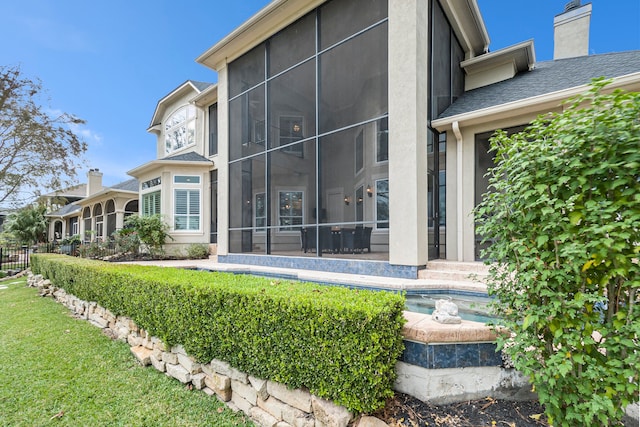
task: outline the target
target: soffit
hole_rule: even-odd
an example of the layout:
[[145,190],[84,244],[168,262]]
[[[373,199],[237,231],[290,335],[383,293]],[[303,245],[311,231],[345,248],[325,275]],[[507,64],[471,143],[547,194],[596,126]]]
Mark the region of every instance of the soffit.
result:
[[455,33],[465,52],[467,58],[472,58],[487,52],[490,40],[487,30],[476,0],[441,0],[440,3],[444,11],[452,26]]
[[262,9],[239,27],[199,56],[195,61],[217,71],[225,64],[232,61],[306,14],[325,2],[327,0],[274,0]]
[[497,51],[463,61],[460,65],[464,69],[467,74],[473,74],[488,71],[497,66],[507,63],[513,63],[515,68],[518,72],[531,70],[535,63],[535,53],[533,40],[529,40]]
[[183,161],[177,160],[154,160],[131,170],[126,173],[129,175],[138,178],[145,174],[157,171],[161,172],[167,170],[169,171],[176,167],[184,166],[201,170],[211,170],[214,165],[214,161],[191,161],[187,160]]

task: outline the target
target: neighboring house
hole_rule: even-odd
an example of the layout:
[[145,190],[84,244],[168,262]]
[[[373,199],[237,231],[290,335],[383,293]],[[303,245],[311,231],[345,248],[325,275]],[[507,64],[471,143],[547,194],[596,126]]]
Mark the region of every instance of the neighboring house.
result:
[[213,201],[216,197],[212,190],[215,186],[216,175],[211,157],[217,154],[217,148],[207,135],[213,107],[205,107],[195,102],[215,103],[217,97],[216,86],[206,83],[187,81],[158,102],[148,131],[157,134],[157,159],[127,172],[139,181],[140,203],[140,213],[144,216],[160,214],[170,226],[167,251],[171,252],[187,245],[195,243],[216,243],[215,228],[211,224],[216,217]]
[[[62,199],[58,198],[65,192],[56,192],[46,195],[59,200],[66,199],[69,203],[46,215],[50,219],[49,232],[49,241],[56,241],[70,236],[79,235],[82,241],[102,241],[110,239],[113,232],[123,227],[124,219],[129,215],[138,214],[138,181],[134,179],[128,180],[110,187],[102,187],[102,173],[97,169],[90,169],[87,175],[87,183],[75,187],[75,191],[72,195],[68,194]],[[80,190],[84,190],[84,194],[80,194]]]
[[218,74],[217,85],[187,81],[158,102],[148,131],[157,135],[157,159],[128,172],[139,180],[141,215],[161,214],[171,227],[173,248],[192,243],[211,243],[218,252],[218,262],[263,265],[413,278],[432,260],[478,261],[480,245],[475,233],[472,211],[488,186],[483,174],[494,163],[488,151],[488,137],[498,128],[517,130],[543,112],[559,110],[566,97],[585,91],[592,77],[614,77],[613,87],[640,91],[640,51],[587,56],[591,6],[572,2],[555,19],[555,60],[536,64],[533,40],[489,53],[489,37],[476,1],[440,0],[275,0],[196,59]]

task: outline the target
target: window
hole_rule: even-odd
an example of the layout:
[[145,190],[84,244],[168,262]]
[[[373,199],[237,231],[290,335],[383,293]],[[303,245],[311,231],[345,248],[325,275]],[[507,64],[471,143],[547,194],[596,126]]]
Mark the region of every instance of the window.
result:
[[157,177],[150,180],[143,182],[141,188],[142,186],[142,190],[148,189],[159,185],[161,184],[161,177]]
[[161,191],[157,191],[142,195],[142,216],[146,216],[161,215]]
[[71,219],[71,235],[73,235],[74,236],[79,234],[78,219],[77,217]]
[[389,186],[388,179],[376,180],[376,228],[381,229],[389,229]]
[[255,207],[254,211],[255,219],[255,232],[264,232],[266,225],[266,207],[265,203],[266,201],[265,197],[265,193],[256,193],[255,196]]
[[175,203],[174,226],[174,230],[187,230],[191,231],[200,229],[200,190],[196,189],[175,189]]
[[170,154],[176,151],[191,145],[195,144],[195,119],[196,111],[194,106],[189,105],[180,108],[170,115],[167,119],[165,125],[165,154]]
[[381,162],[388,161],[388,118],[384,118],[377,121],[376,144],[376,162]]
[[200,184],[200,176],[183,176],[177,175],[175,176],[174,177],[174,183],[179,184]]
[[303,222],[303,191],[279,191],[279,219],[280,231],[296,231]]

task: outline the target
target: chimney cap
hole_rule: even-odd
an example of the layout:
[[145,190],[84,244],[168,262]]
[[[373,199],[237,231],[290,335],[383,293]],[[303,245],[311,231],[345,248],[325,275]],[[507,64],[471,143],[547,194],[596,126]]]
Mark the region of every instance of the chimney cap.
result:
[[567,12],[574,9],[581,7],[581,0],[572,0],[565,5],[564,12]]

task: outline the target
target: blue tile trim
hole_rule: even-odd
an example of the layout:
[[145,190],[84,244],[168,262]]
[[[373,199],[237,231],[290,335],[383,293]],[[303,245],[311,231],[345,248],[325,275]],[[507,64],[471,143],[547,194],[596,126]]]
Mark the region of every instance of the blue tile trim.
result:
[[301,257],[291,257],[264,255],[236,254],[231,254],[227,255],[218,255],[218,263],[239,264],[308,270],[325,271],[348,274],[356,274],[409,279],[416,279],[418,274],[419,266],[415,266],[393,265],[383,261],[354,260]]
[[428,344],[406,340],[404,340],[405,348],[400,360],[406,363],[429,369],[460,368],[471,367],[503,366],[500,352],[496,352],[496,343],[463,343],[441,344]]

